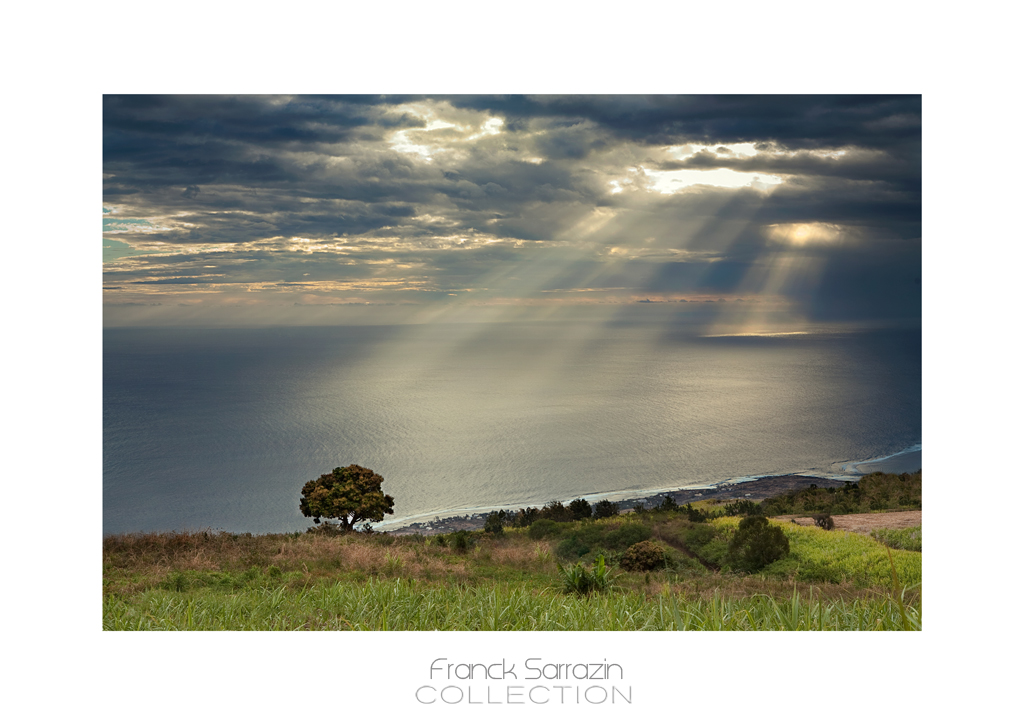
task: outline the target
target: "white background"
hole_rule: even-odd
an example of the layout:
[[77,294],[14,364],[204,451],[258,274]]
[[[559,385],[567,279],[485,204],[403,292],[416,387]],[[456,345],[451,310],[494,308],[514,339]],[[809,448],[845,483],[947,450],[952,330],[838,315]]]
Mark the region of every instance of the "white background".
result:
[[[277,5],[186,2],[168,4],[108,3],[20,5],[6,12],[4,115],[8,233],[4,310],[14,338],[6,351],[6,441],[14,472],[5,482],[8,526],[4,572],[5,708],[19,722],[277,722],[374,720],[416,722],[563,722],[581,715],[596,723],[638,718],[726,722],[822,720],[838,723],[986,720],[999,716],[1010,701],[1012,668],[996,660],[1019,640],[1016,561],[1000,562],[1013,513],[971,487],[1006,487],[1005,502],[1014,500],[1014,425],[1007,416],[1020,402],[1007,386],[1017,367],[1009,340],[1016,329],[1020,231],[1009,225],[1019,163],[1013,23],[997,3],[973,3],[970,14],[920,13],[903,2],[661,4],[505,3],[390,3],[380,6],[293,2]],[[925,558],[924,632],[898,633],[106,633],[101,631],[101,284],[100,243],[102,94],[148,92],[386,92],[924,93],[925,489],[928,543]],[[630,706],[423,706],[412,698],[435,656],[463,662],[521,661],[534,656],[550,661],[620,662],[635,696]]]

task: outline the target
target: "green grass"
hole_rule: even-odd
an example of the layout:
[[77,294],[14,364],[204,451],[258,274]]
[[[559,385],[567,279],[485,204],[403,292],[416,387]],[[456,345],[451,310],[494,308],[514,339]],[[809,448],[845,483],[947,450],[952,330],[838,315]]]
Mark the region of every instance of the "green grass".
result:
[[901,529],[876,529],[871,532],[872,538],[893,549],[898,549],[921,552],[922,548],[922,526]]
[[[691,523],[683,513],[659,512],[535,529],[506,529],[503,536],[474,531],[462,537],[291,534],[257,536],[204,532],[114,536],[103,540],[104,629],[325,630],[436,630],[919,629],[921,620],[921,553],[890,549],[869,536],[780,523],[790,542],[790,555],[751,576],[714,567],[723,561],[738,518],[719,518],[707,524]],[[667,550],[668,567],[649,572],[624,571],[617,560],[628,543],[648,538]],[[604,585],[582,592],[583,574],[599,578]],[[603,570],[593,564],[600,555],[607,564]]]
[[585,598],[566,596],[554,590],[533,591],[520,586],[494,585],[462,587],[431,587],[401,579],[389,580],[374,579],[359,585],[327,584],[294,591],[285,587],[242,590],[234,593],[212,590],[182,593],[153,589],[129,601],[110,595],[104,604],[104,629],[129,630],[458,630],[481,631],[508,630],[895,630],[920,628],[920,611],[908,604],[903,615],[898,600],[891,597],[833,601],[797,594],[781,598],[759,595],[731,599],[718,594],[696,600],[663,594],[651,596],[629,591]]
[[[892,571],[886,546],[870,537],[843,531],[827,531],[818,527],[797,525],[788,522],[772,521],[782,528],[790,543],[790,555],[763,568],[760,575],[792,578],[799,581],[850,584],[862,587],[877,588],[891,586]],[[892,559],[900,585],[914,589],[920,587],[922,579],[921,553],[911,551],[892,551]],[[723,562],[728,536],[736,529],[739,519],[734,517],[716,519],[709,525],[715,528],[718,536],[702,549],[704,555]]]

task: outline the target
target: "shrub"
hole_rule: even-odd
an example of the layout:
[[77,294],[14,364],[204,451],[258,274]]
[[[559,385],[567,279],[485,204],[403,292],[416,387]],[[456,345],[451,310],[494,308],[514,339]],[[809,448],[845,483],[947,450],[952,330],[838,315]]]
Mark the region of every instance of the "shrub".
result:
[[547,518],[539,518],[530,525],[527,533],[530,538],[535,540],[540,539],[547,538],[556,534],[560,528],[555,521]]
[[760,508],[758,504],[749,500],[738,500],[738,501],[727,503],[724,507],[724,514],[727,516],[740,516],[755,515],[759,512]]
[[578,563],[569,567],[563,567],[558,563],[557,568],[563,584],[563,592],[567,594],[574,594],[578,596],[585,596],[593,593],[607,590],[610,584],[610,577],[603,556],[599,556],[592,571],[587,569],[584,565]]
[[177,592],[184,592],[188,587],[188,581],[185,574],[180,571],[172,571],[166,578],[164,584],[164,588]]
[[813,518],[815,525],[825,530],[830,531],[835,529],[834,519],[829,514],[815,514]]
[[576,559],[590,551],[590,545],[575,534],[557,544],[555,551],[556,555],[564,559]]
[[450,535],[450,545],[453,550],[461,553],[467,551],[471,540],[469,535],[466,531],[460,530]]
[[605,537],[605,543],[609,548],[616,549],[625,549],[634,544],[651,538],[651,528],[637,523],[626,523],[609,533]]
[[718,566],[724,565],[727,559],[729,543],[724,531],[711,524],[695,524],[684,531],[684,542],[688,550],[700,558],[703,562]]
[[390,551],[386,553],[385,562],[381,571],[385,576],[394,576],[400,573],[404,567],[404,563],[400,556],[393,555]]
[[686,514],[689,521],[697,523],[705,523],[711,518],[708,513],[700,509],[693,507],[691,503],[688,503],[679,509]]
[[768,516],[788,514],[806,514],[823,511],[833,514],[864,513],[898,506],[902,508],[921,508],[921,471],[913,474],[894,474],[875,472],[866,475],[858,481],[832,487],[819,487],[813,484],[803,489],[787,492],[764,500],[760,507],[761,512]]
[[567,522],[573,520],[573,516],[570,510],[565,507],[560,501],[551,501],[540,510],[539,517],[549,519],[558,522]]
[[597,519],[610,517],[618,515],[619,509],[618,505],[608,500],[603,500],[596,503],[594,509],[593,517]]
[[572,516],[572,520],[579,520],[590,519],[592,514],[592,509],[590,504],[584,498],[578,498],[570,502],[568,509]]
[[666,565],[667,559],[665,549],[661,544],[651,541],[641,541],[629,547],[620,559],[620,564],[624,570],[637,572],[646,571],[662,568]]
[[492,511],[488,514],[485,522],[484,531],[490,533],[497,535],[503,535],[504,523],[509,519],[507,512],[503,510]]
[[790,550],[788,539],[780,527],[771,525],[765,516],[751,516],[741,520],[738,528],[729,544],[728,553],[730,561],[736,568],[750,572],[757,571],[769,564],[787,556]]
[[463,530],[459,530],[448,534],[437,535],[436,540],[439,545],[448,547],[457,552],[462,553],[468,550],[471,539],[470,534]]
[[513,518],[511,525],[517,528],[525,528],[530,526],[534,521],[538,520],[540,510],[532,507],[527,507],[518,511]]

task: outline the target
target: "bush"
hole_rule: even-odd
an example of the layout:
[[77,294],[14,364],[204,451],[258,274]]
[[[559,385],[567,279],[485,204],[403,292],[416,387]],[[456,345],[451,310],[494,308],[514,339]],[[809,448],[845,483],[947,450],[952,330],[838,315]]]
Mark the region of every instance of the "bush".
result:
[[727,503],[724,507],[724,514],[727,516],[742,516],[755,515],[759,512],[760,508],[758,504],[749,500],[738,500],[738,501]]
[[921,490],[922,473],[918,472],[913,474],[894,474],[875,472],[866,475],[856,482],[848,482],[841,486],[819,487],[813,484],[803,489],[788,492],[767,498],[761,503],[760,510],[766,516],[786,515],[808,515],[823,511],[831,514],[862,513],[890,508],[921,508]]
[[492,511],[488,514],[485,522],[484,531],[490,533],[497,535],[503,535],[503,530],[505,522],[509,519],[508,513],[503,510]]
[[573,520],[572,512],[559,501],[552,501],[545,505],[539,513],[539,517],[549,519],[558,522],[568,522]]
[[599,556],[592,571],[578,563],[570,567],[563,568],[559,563],[557,568],[562,580],[564,593],[585,596],[593,593],[607,590],[610,584],[610,577],[603,556]]
[[458,552],[463,552],[467,551],[471,540],[470,534],[468,532],[460,530],[453,533],[450,538],[450,544],[452,549]]
[[620,564],[624,570],[637,572],[648,571],[666,567],[667,559],[665,549],[661,544],[651,541],[641,541],[629,547],[620,559]]
[[470,534],[462,530],[437,536],[437,541],[441,546],[446,546],[459,553],[463,553],[467,551],[471,540]]
[[609,533],[605,537],[605,543],[609,548],[616,549],[625,549],[634,544],[651,538],[651,528],[637,523],[626,523]]
[[592,509],[590,504],[584,498],[578,498],[570,502],[568,509],[571,515],[573,520],[579,520],[590,519],[592,514]]
[[560,529],[558,523],[551,519],[545,518],[539,518],[530,525],[527,533],[530,538],[536,540],[550,537],[555,535]]
[[773,562],[788,556],[790,549],[788,539],[780,527],[771,525],[765,516],[753,516],[742,519],[737,530],[729,544],[728,553],[730,563],[736,568],[750,572],[756,571]]
[[574,533],[572,536],[560,542],[556,547],[555,552],[558,557],[565,559],[577,559],[591,550],[590,545]]
[[516,528],[525,528],[530,526],[534,521],[538,520],[540,512],[537,508],[527,507],[518,511],[511,522],[510,525]]
[[164,588],[177,592],[184,592],[188,587],[188,581],[185,574],[180,571],[172,571],[166,578],[164,584]]
[[689,521],[696,523],[705,523],[711,518],[708,513],[700,509],[693,507],[691,503],[688,503],[679,509],[686,514]]
[[619,509],[618,505],[608,500],[603,500],[596,503],[594,509],[593,517],[597,519],[610,517],[618,515]]
[[829,514],[815,514],[813,518],[815,525],[825,530],[830,531],[835,529],[834,519]]

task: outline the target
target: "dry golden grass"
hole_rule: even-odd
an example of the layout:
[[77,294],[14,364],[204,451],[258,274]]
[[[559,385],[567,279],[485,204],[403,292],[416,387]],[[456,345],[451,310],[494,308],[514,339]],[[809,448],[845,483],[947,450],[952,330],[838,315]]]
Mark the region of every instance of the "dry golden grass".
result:
[[[272,566],[279,570],[278,581],[290,588],[302,588],[318,582],[364,581],[368,578],[396,578],[448,584],[475,583],[510,578],[543,590],[557,580],[556,561],[551,540],[536,541],[523,536],[479,537],[462,553],[423,538],[355,534],[344,536],[327,536],[314,534],[253,536],[203,532],[109,536],[103,540],[104,594],[132,595],[160,585],[179,572],[227,574],[237,578],[255,567],[265,578]],[[852,600],[874,592],[850,585],[799,583],[791,580],[709,571],[697,566],[686,570],[631,573],[615,570],[613,583],[621,590],[639,591],[650,597],[668,594],[692,600],[707,599],[715,595],[740,598],[758,594],[789,598],[795,591],[803,598],[813,595],[826,600]],[[657,537],[678,551],[678,558],[685,558],[679,522],[649,522]]]
[[[253,536],[199,531],[109,536],[103,542],[105,589],[129,593],[142,590],[166,578],[175,571],[203,571],[240,572],[254,566],[263,570],[273,565],[283,572],[295,572],[303,574],[300,584],[319,579],[334,579],[345,575],[403,577],[426,580],[437,579],[466,580],[469,562],[489,559],[493,549],[489,541],[462,555],[423,541],[397,537],[366,536],[278,535]],[[498,549],[498,556],[510,562],[524,560],[522,552]]]
[[553,554],[551,544],[545,541],[539,542],[529,540],[517,539],[501,542],[493,545],[490,556],[491,560],[496,564],[525,569],[530,569],[553,561]]

